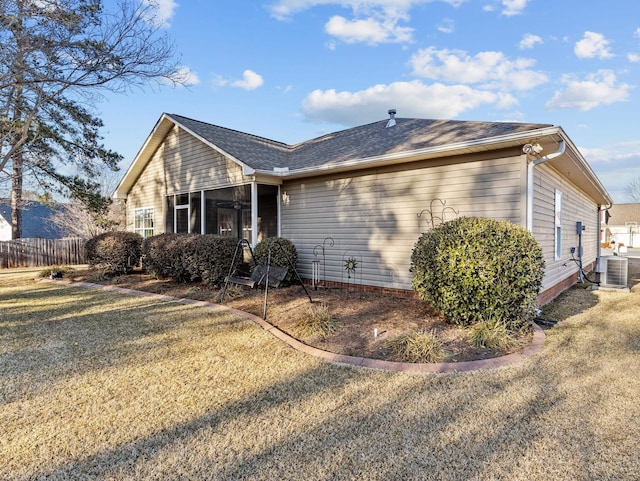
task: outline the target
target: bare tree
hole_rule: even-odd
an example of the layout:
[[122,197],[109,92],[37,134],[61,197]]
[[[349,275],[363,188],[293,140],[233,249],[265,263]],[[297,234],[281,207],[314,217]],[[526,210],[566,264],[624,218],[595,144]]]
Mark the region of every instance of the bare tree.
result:
[[[125,230],[125,205],[119,201],[112,201],[110,197],[118,183],[119,175],[104,165],[96,169],[97,173],[96,182],[99,186],[98,193],[105,199],[100,208],[90,207],[76,199],[68,203],[55,203],[55,214],[51,217],[50,221],[59,228],[69,237],[80,237],[88,239],[108,231]],[[37,200],[42,201],[42,195]]]
[[637,177],[628,184],[625,188],[624,192],[627,197],[634,203],[640,203],[640,177]]
[[58,205],[55,214],[49,219],[53,224],[57,226],[64,232],[66,237],[78,237],[89,239],[105,232],[124,229],[123,222],[124,218],[123,205],[119,202],[110,204],[107,209],[99,214],[86,208],[85,205],[78,201],[72,201],[71,203]]
[[[96,173],[96,166],[104,165],[115,171],[122,156],[104,147],[100,131],[103,122],[93,114],[95,102],[107,91],[121,93],[156,82],[183,83],[171,42],[158,24],[152,21],[154,6],[139,0],[119,0],[116,11],[108,13],[100,0],[0,0],[0,138],[0,173],[11,178],[12,237],[21,238],[21,207],[24,176],[31,176],[45,189],[63,191],[97,212],[105,208],[105,201],[99,192],[99,185],[92,180]],[[73,165],[80,174],[66,175]]]

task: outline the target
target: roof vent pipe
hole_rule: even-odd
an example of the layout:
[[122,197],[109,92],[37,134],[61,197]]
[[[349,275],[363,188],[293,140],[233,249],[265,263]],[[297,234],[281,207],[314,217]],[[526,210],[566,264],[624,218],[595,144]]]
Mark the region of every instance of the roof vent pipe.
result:
[[388,128],[392,127],[396,125],[395,114],[396,116],[396,109],[391,109],[387,111],[390,117],[386,125],[386,128]]

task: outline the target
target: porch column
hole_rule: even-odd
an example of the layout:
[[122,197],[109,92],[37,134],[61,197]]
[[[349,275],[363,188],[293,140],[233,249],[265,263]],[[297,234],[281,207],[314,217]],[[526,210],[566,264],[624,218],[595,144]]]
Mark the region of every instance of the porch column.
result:
[[251,231],[252,235],[251,242],[252,247],[256,246],[258,242],[258,185],[255,181],[251,183]]

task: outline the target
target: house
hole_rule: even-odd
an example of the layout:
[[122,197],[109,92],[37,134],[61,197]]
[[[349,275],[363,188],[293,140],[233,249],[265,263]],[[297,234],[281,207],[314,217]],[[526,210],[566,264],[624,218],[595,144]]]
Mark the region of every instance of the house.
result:
[[602,220],[602,228],[603,236],[601,240],[603,244],[610,244],[615,246],[640,247],[640,204],[636,203],[629,203],[627,204],[616,204],[610,207],[604,212],[604,216]]
[[543,249],[547,267],[539,302],[546,303],[577,280],[577,262],[572,261],[581,250],[584,268],[594,265],[599,253],[599,210],[612,202],[607,192],[563,128],[547,124],[480,122],[395,118],[395,111],[389,111],[391,118],[329,134],[293,146],[173,114],[162,114],[116,189],[113,197],[126,200],[127,228],[146,236],[167,232],[217,233],[245,238],[255,245],[260,239],[278,235],[295,243],[299,258],[298,268],[302,277],[337,283],[354,283],[391,290],[411,291],[410,255],[418,237],[433,226],[457,216],[481,216],[511,221],[530,229]]
[[[22,238],[32,238],[55,239],[61,238],[64,234],[62,230],[50,221],[55,211],[50,207],[45,204],[33,201],[25,201],[22,213]],[[11,217],[11,209],[9,199],[0,199],[0,241],[5,241],[12,240]]]

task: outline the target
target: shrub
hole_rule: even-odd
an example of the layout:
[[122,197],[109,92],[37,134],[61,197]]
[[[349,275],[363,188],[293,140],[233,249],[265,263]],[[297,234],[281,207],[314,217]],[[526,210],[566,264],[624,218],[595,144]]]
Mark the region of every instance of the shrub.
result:
[[160,234],[145,240],[143,244],[144,262],[144,268],[161,278],[170,278],[180,282],[187,282],[200,280],[212,284],[220,284],[228,273],[238,239],[219,235],[177,234]]
[[186,271],[184,266],[186,257],[190,254],[184,250],[188,242],[185,238],[186,234],[161,234],[145,239],[143,243],[142,250],[144,256],[143,267],[148,271],[160,278],[169,278],[181,281],[191,280],[191,276]]
[[420,362],[425,363],[439,362],[446,358],[448,354],[442,342],[432,333],[421,331],[413,331],[386,342],[386,346],[397,359],[403,362],[411,362],[416,363]]
[[269,246],[274,244],[271,249],[271,265],[289,268],[284,281],[289,284],[295,275],[292,270],[288,260],[290,260],[294,268],[297,264],[298,257],[296,248],[294,244],[286,238],[276,237],[261,240],[256,246],[253,252],[255,261],[259,265],[267,265]]
[[138,265],[141,255],[142,238],[138,233],[118,231],[119,232],[109,232],[101,234],[87,241],[85,247],[86,251],[87,261],[91,267],[98,267],[112,273],[125,273],[130,271],[134,265]]
[[[198,238],[196,245],[195,260],[195,268],[200,278],[206,283],[214,285],[219,285],[223,283],[225,278],[229,273],[235,250],[239,241],[239,238],[217,235],[203,235]],[[242,251],[240,251],[235,263],[239,263],[243,261]]]
[[544,262],[541,249],[529,231],[509,222],[482,218],[462,217],[435,227],[420,237],[412,252],[411,267],[414,288],[422,299],[427,301],[442,313],[449,322],[465,326],[469,326],[481,321],[493,319],[502,322],[509,330],[516,330],[531,322],[535,315],[536,299],[542,283]]

